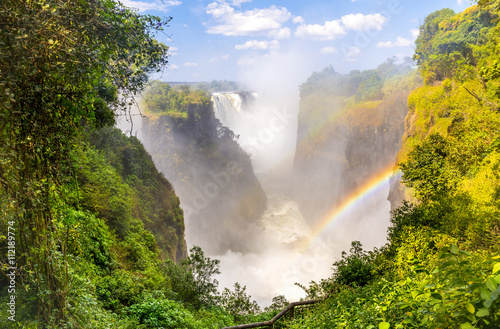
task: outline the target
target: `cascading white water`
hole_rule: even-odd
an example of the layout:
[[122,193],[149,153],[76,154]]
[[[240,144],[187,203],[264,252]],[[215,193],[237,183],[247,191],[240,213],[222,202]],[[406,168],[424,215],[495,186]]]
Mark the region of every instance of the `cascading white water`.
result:
[[218,93],[213,93],[211,98],[214,105],[214,115],[224,126],[229,127],[234,125],[238,121],[238,117],[241,117],[242,113],[250,108],[258,96],[258,92],[216,92]]
[[261,98],[257,92],[227,92],[212,94],[213,109],[215,117],[238,136],[238,143],[245,152],[250,155],[253,168],[267,196],[268,201],[267,208],[258,223],[261,231],[260,244],[266,246],[264,253],[260,252],[242,254],[229,252],[225,255],[212,255],[221,261],[221,269],[222,275],[219,279],[221,286],[231,287],[232,283],[239,282],[247,287],[253,298],[263,305],[269,304],[272,297],[282,294],[293,301],[304,295],[303,291],[295,285],[296,281],[305,284],[311,280],[316,280],[328,276],[330,269],[330,261],[320,262],[329,254],[322,249],[320,259],[309,251],[302,253],[298,251],[299,243],[310,234],[310,229],[300,212],[298,204],[289,196],[291,178],[290,176],[296,141],[297,121],[297,111],[274,105]]
[[221,124],[231,129],[238,138],[238,143],[245,152],[250,155],[254,169],[257,175],[275,170],[291,172],[291,167],[295,150],[297,123],[297,111],[281,106],[277,106],[263,98],[256,91],[242,91],[238,92],[212,93],[213,110],[215,117],[220,120]]

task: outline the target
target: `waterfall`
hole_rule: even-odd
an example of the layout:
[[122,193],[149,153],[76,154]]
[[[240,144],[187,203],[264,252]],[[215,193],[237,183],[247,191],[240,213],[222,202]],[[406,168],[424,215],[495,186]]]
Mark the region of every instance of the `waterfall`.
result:
[[273,99],[275,95],[262,96],[256,91],[239,91],[237,92],[218,92],[212,94],[213,112],[215,117],[225,126],[232,130],[237,137],[239,146],[250,156],[254,170],[257,175],[274,170],[291,172],[292,161],[295,150],[297,123],[297,110],[278,103]]
[[[249,155],[254,170],[267,196],[267,208],[257,224],[259,245],[266,245],[265,250],[257,250],[244,253],[228,253],[216,256],[219,260],[223,277],[219,278],[222,286],[230,286],[234,281],[243,282],[256,300],[263,304],[268,303],[271,297],[285,293],[288,298],[297,299],[303,296],[303,291],[293,284],[297,282],[305,283],[312,279],[317,280],[328,275],[331,265],[327,262],[323,269],[311,255],[298,253],[297,249],[301,242],[310,234],[310,230],[300,211],[298,204],[290,198],[291,167],[296,143],[297,121],[297,110],[276,101],[276,95],[262,96],[255,92],[241,91],[238,92],[212,93],[213,115],[225,126],[233,131],[241,148]],[[307,269],[313,263],[314,273]],[[321,248],[322,254],[326,254]]]
[[258,92],[244,91],[239,92],[219,92],[213,93],[211,98],[214,105],[213,109],[215,117],[226,127],[232,127],[242,115],[242,113],[250,111],[258,96]]

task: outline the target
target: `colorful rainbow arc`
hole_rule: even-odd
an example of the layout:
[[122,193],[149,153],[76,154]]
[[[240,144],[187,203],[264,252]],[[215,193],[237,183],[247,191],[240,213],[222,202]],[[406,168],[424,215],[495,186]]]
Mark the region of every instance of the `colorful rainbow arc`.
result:
[[325,217],[313,229],[310,237],[306,240],[301,249],[303,251],[307,250],[312,241],[327,229],[332,223],[336,221],[355,207],[362,203],[365,198],[370,196],[385,186],[389,185],[389,178],[392,176],[401,176],[401,172],[395,169],[394,163],[392,163],[388,166],[387,166],[376,174],[370,177],[363,185],[359,187],[349,195]]

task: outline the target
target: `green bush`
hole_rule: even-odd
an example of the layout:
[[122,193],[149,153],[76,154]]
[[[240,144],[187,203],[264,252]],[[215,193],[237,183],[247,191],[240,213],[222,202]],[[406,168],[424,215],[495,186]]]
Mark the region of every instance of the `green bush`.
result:
[[340,285],[345,285],[353,287],[366,285],[374,278],[372,260],[372,256],[367,252],[362,249],[362,244],[358,241],[353,241],[350,250],[350,255],[342,251],[342,258],[339,260],[333,263],[334,272],[332,278],[334,282]]
[[152,299],[150,298],[131,306],[127,309],[127,313],[138,321],[137,329],[151,329],[155,328],[174,329],[193,329],[202,328],[200,324],[190,312],[174,301],[163,299]]

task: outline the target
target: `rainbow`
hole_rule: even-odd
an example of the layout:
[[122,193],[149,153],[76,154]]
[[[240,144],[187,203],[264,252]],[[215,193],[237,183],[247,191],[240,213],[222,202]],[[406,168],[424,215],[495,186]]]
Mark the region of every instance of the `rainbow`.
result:
[[306,250],[315,238],[319,236],[323,232],[333,223],[348,213],[354,208],[359,205],[365,200],[385,186],[388,186],[390,177],[394,175],[397,176],[401,176],[402,174],[399,170],[395,170],[394,162],[385,167],[380,171],[371,177],[363,184],[346,197],[321,220],[313,229],[311,234],[302,247],[302,251]]

